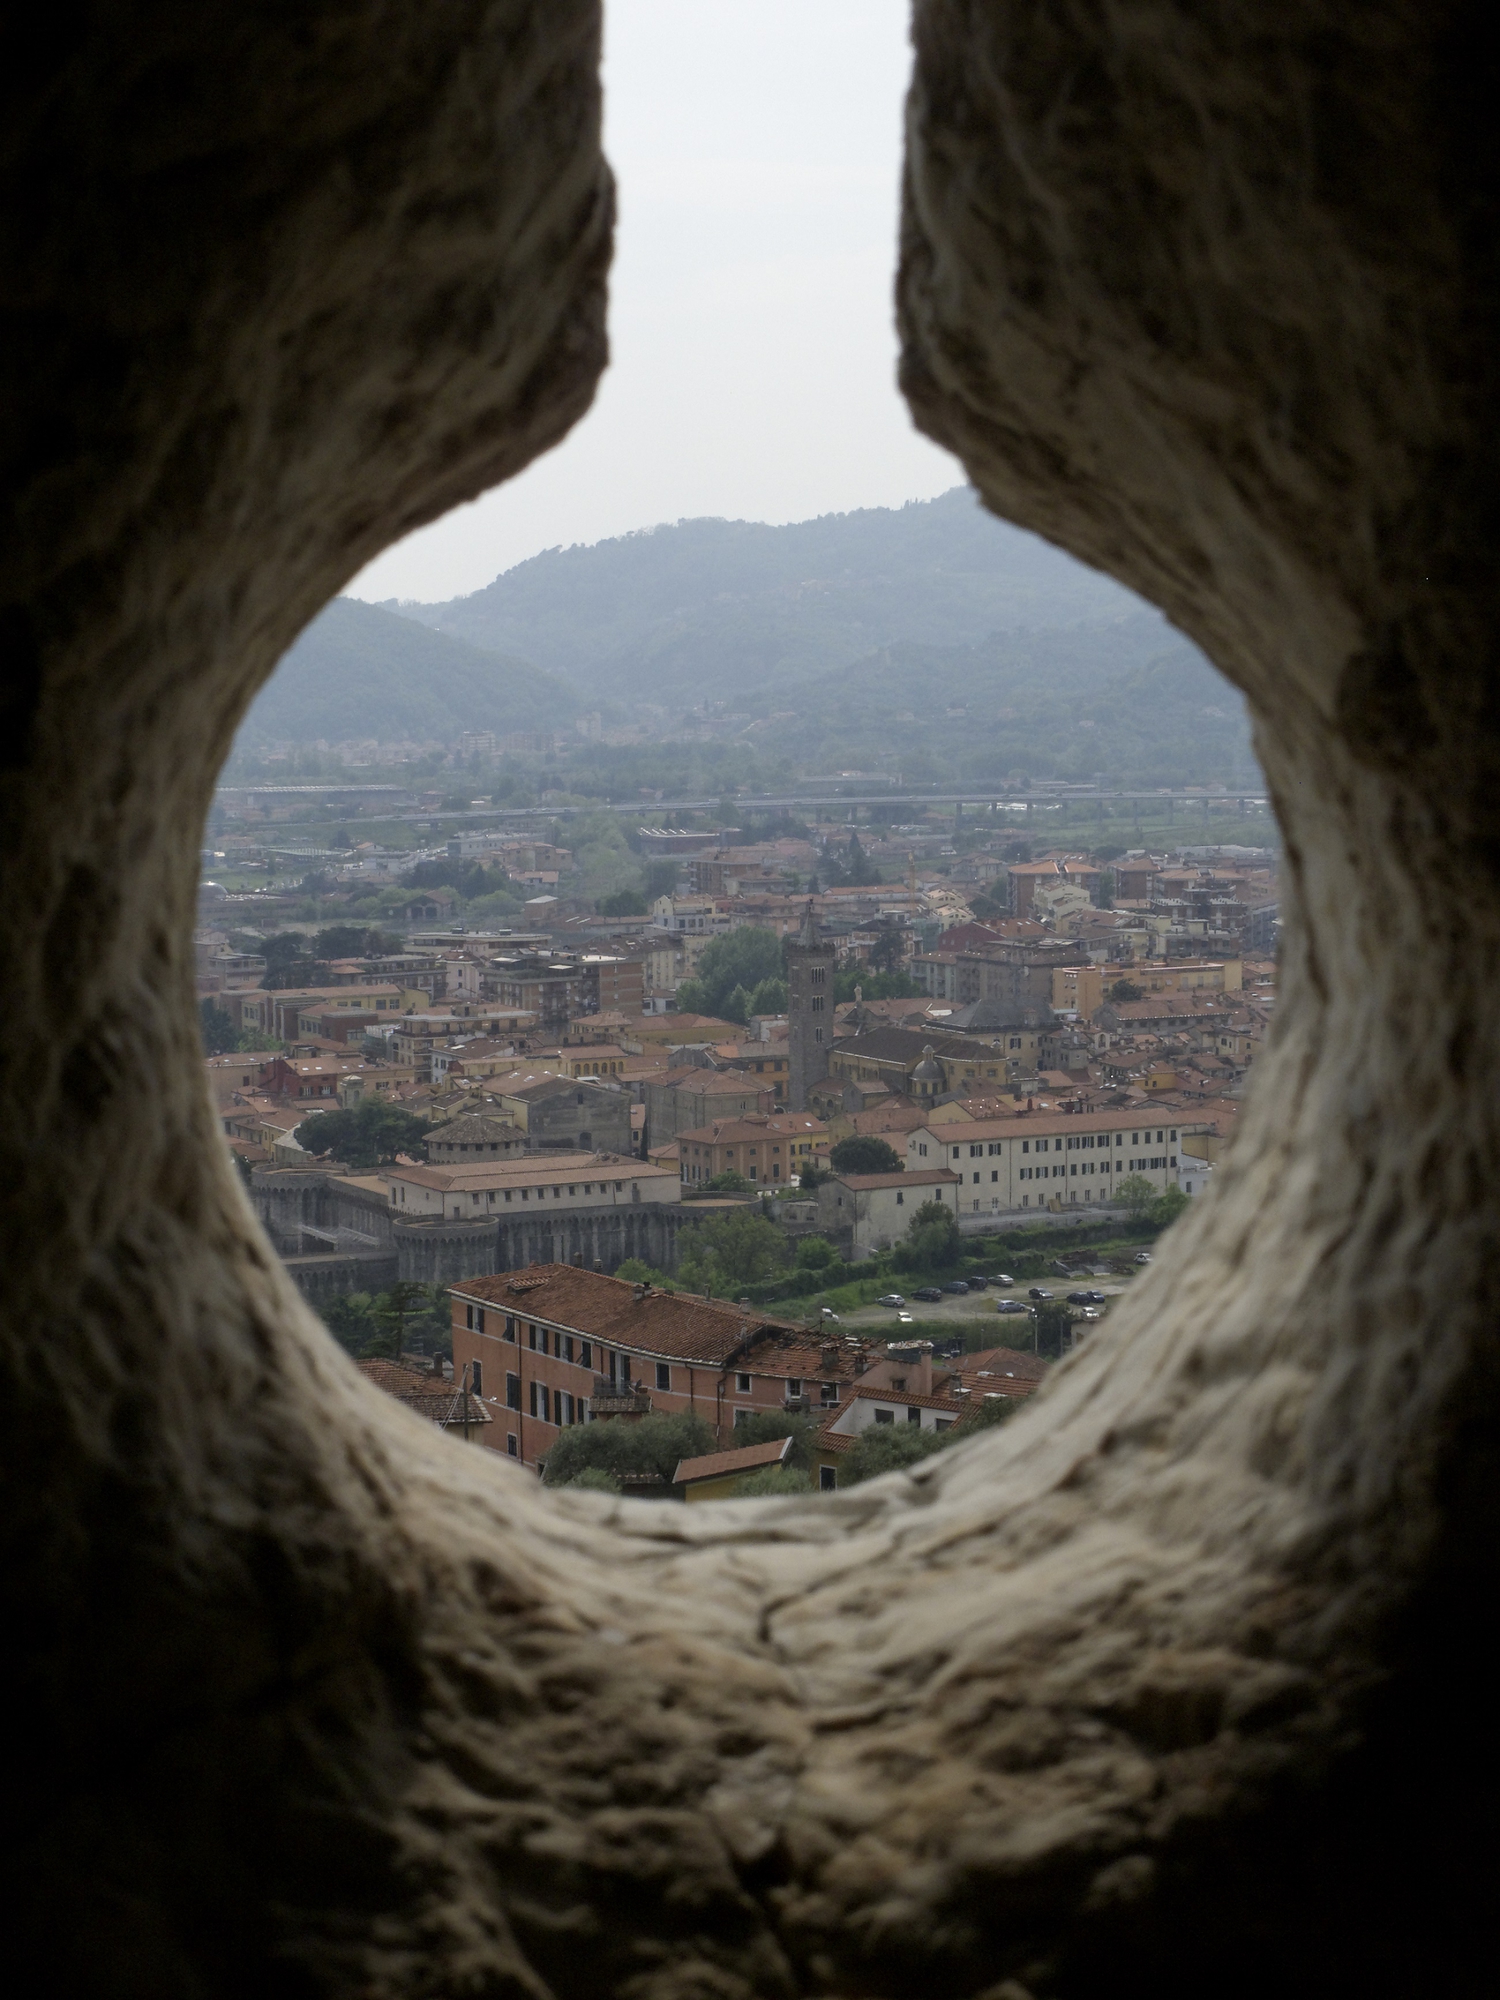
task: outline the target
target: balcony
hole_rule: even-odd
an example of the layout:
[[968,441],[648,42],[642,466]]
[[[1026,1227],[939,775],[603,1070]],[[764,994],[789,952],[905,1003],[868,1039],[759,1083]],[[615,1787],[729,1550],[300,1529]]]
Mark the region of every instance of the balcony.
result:
[[649,1414],[652,1406],[650,1394],[642,1384],[624,1384],[596,1375],[589,1408],[596,1419],[618,1416],[641,1416]]

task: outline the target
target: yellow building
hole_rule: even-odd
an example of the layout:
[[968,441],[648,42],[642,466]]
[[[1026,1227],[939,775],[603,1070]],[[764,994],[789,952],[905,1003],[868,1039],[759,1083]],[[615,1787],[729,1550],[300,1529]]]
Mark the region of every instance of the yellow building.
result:
[[1051,1004],[1054,1011],[1075,1011],[1082,1020],[1089,1020],[1103,1004],[1104,977],[1102,967],[1091,965],[1054,967],[1051,976]]

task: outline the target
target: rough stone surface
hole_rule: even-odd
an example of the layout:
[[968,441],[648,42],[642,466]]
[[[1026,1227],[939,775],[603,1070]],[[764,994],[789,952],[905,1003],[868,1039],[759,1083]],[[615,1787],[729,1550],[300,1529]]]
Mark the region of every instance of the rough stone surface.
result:
[[900,287],[905,386],[923,425],[960,452],[989,500],[1154,596],[1247,689],[1289,843],[1291,930],[1279,1027],[1233,1155],[1126,1306],[1006,1431],[844,1497],[681,1510],[558,1494],[436,1435],[356,1378],[277,1268],[224,1156],[196,1070],[190,928],[201,815],[236,718],[299,625],[381,544],[522,465],[578,416],[599,368],[610,195],[597,147],[596,13],[578,0],[238,9],[211,1],[48,17],[7,65],[1,829],[7,884],[0,1078],[6,1793],[13,1964],[49,1995],[548,1995],[707,2000],[760,1996],[1483,1993],[1495,1767],[1486,1616],[1495,1593],[1496,800],[1494,175],[1476,15],[1454,6],[922,1]]

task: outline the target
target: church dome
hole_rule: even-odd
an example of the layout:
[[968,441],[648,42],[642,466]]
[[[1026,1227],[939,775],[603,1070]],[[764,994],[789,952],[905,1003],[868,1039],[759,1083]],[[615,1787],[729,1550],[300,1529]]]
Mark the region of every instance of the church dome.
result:
[[912,1083],[919,1094],[931,1094],[943,1085],[943,1071],[936,1059],[932,1045],[924,1045],[923,1057],[912,1073]]

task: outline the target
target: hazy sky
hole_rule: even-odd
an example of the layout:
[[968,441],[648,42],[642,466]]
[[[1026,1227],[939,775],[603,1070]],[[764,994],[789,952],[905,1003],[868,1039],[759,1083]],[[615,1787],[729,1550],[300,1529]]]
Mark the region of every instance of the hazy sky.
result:
[[963,480],[958,462],[917,435],[895,390],[892,309],[903,94],[908,71],[907,0],[606,0],[606,146],[619,183],[619,222],[609,310],[613,359],[592,410],[561,445],[508,484],[392,547],[348,587],[354,596],[438,600],[469,591],[537,551],[689,516],[717,515],[775,522],[934,495]]

